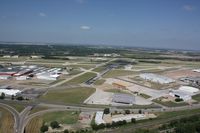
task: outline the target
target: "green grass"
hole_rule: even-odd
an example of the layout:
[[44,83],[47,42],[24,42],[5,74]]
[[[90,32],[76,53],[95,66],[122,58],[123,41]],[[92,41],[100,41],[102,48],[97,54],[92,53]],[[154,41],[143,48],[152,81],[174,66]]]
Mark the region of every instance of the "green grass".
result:
[[65,111],[61,111],[57,112],[47,113],[41,116],[44,122],[48,124],[50,124],[50,122],[55,121],[56,121],[62,124],[73,124],[77,122],[78,120],[79,112]]
[[182,102],[177,103],[175,102],[169,101],[163,102],[157,99],[156,100],[152,100],[155,102],[162,105],[169,107],[176,107],[188,105],[188,103]]
[[83,101],[87,98],[93,93],[95,92],[95,89],[94,88],[84,87],[76,87],[78,88],[73,88],[62,90],[51,90],[45,95],[40,98],[42,100],[46,100],[52,102],[57,102],[73,104],[78,104],[83,103]]
[[99,80],[98,80],[93,84],[97,85],[101,85],[107,80],[101,79]]
[[119,89],[109,89],[105,90],[107,92],[118,93],[131,94],[127,92]]
[[47,110],[49,108],[47,107],[38,106],[34,108],[30,111],[29,115],[30,114],[32,114],[40,111]]
[[146,99],[150,98],[152,97],[148,95],[143,93],[140,93],[140,96]]
[[124,76],[136,74],[137,72],[125,70],[112,70],[110,71],[103,76],[105,78],[111,78],[120,76]]
[[200,102],[200,94],[198,94],[193,96],[192,95],[192,99],[196,100],[196,101]]
[[53,85],[66,79],[59,79],[50,83],[49,84],[49,85]]
[[89,64],[79,64],[81,65],[77,64],[79,65],[70,65],[68,66],[76,69],[79,68],[90,69],[96,66],[92,64],[93,65]]
[[25,109],[25,106],[20,104],[8,103],[8,105],[9,105],[16,109],[19,113]]
[[65,83],[68,84],[78,84],[86,82],[86,81],[95,76],[97,75],[94,73],[88,72],[80,76],[76,77],[73,79]]
[[107,67],[103,66],[99,66],[101,67],[98,67],[94,69],[93,70],[93,71],[98,72],[104,71],[103,70]]

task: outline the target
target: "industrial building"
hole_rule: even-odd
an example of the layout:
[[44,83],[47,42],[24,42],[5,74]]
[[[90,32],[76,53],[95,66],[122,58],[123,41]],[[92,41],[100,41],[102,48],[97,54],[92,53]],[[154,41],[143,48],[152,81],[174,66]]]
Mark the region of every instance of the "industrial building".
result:
[[57,80],[60,75],[56,73],[52,73],[44,72],[45,73],[40,73],[36,74],[36,75],[38,79],[47,80]]
[[180,90],[191,93],[195,93],[199,91],[199,89],[193,87],[187,86],[182,86],[178,89]]
[[191,94],[188,94],[187,92],[180,90],[172,90],[169,94],[170,96],[180,98],[184,100],[185,101],[191,100],[192,99]]
[[103,119],[103,115],[104,115],[103,111],[98,111],[97,113],[96,111],[95,119],[95,123],[98,125],[103,124],[101,123],[105,124],[105,121]]
[[166,84],[171,83],[176,81],[172,79],[164,76],[151,73],[142,73],[144,74],[140,74],[140,78],[150,81],[162,84]]
[[171,96],[183,99],[185,101],[192,99],[192,96],[200,90],[198,89],[193,87],[187,86],[181,86],[178,90],[174,90],[170,91],[169,95],[171,95]]
[[8,89],[0,89],[0,94],[3,93],[7,96],[13,96],[11,95],[16,96],[18,94],[22,93],[21,92],[20,90]]
[[11,76],[9,75],[0,75],[0,80],[7,80],[11,78]]
[[127,94],[121,94],[117,93],[113,95],[112,102],[116,103],[129,104],[133,104],[135,101],[135,97],[131,95]]
[[25,76],[19,76],[15,78],[17,79],[15,80],[26,80],[30,78],[31,77]]
[[60,75],[58,74],[61,74],[61,70],[63,69],[59,68],[52,68],[38,67],[35,65],[31,65],[29,66],[12,66],[8,67],[0,68],[0,79],[4,79],[4,80],[8,79],[12,77],[15,77],[16,80],[25,80],[30,78],[31,77],[35,76],[39,79],[50,80],[57,80]]

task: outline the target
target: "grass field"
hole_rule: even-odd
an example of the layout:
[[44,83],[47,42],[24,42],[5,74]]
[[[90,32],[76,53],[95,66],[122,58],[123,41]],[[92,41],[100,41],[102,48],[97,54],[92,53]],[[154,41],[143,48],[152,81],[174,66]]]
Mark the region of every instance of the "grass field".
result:
[[97,85],[101,85],[107,80],[101,79],[99,80],[98,80],[93,84]]
[[98,72],[104,71],[103,70],[107,67],[103,66],[99,66],[101,67],[98,67],[94,69],[93,70],[93,71]]
[[68,81],[68,82],[65,83],[67,84],[78,84],[83,83],[87,81],[93,77],[97,75],[94,73],[88,72],[84,74],[73,79]]
[[110,71],[103,76],[105,78],[111,78],[120,76],[124,76],[133,75],[137,73],[137,72],[125,70],[112,70]]
[[43,121],[41,117],[36,117],[34,118],[29,122],[25,128],[25,133],[40,133],[40,129],[43,124]]
[[[141,120],[137,122],[135,123],[137,124],[132,124],[132,123],[122,126],[118,128],[116,129],[118,130],[114,130],[115,132],[116,133],[126,132],[127,133],[133,133],[135,128],[135,126],[139,125],[143,125],[155,123],[156,122],[161,124],[162,121],[167,119],[171,119],[175,117],[187,117],[192,115],[199,114],[200,110],[200,109],[194,109],[192,110],[176,111],[170,112],[166,112],[156,113],[156,114],[158,117],[154,119],[150,120]],[[156,124],[155,124],[151,126],[153,127],[151,128],[154,128]],[[102,133],[101,131],[100,133]]]
[[147,99],[152,97],[148,95],[143,93],[140,93],[139,95],[144,98]]
[[0,133],[13,133],[14,119],[11,113],[8,111],[2,108],[0,108]]
[[76,69],[79,68],[90,69],[96,66],[92,64],[79,64],[77,65],[70,65],[68,66]]
[[25,106],[20,104],[9,103],[8,105],[9,105],[15,108],[19,113],[23,110],[24,110]]
[[108,92],[119,93],[129,94],[131,93],[118,89],[108,89],[104,91]]
[[40,128],[43,124],[44,123],[48,125],[53,121],[57,121],[61,124],[73,124],[77,122],[78,120],[79,113],[78,112],[64,111],[58,111],[60,112],[55,112],[47,113],[43,115],[36,117],[31,120],[26,127],[26,129],[25,129],[27,133],[40,133]]
[[188,103],[182,102],[178,103],[170,101],[163,102],[157,99],[156,100],[152,100],[155,102],[162,105],[169,107],[176,107],[188,105]]
[[200,94],[198,94],[193,96],[192,95],[192,99],[196,100],[196,101],[200,102]]
[[45,95],[40,98],[42,100],[46,100],[52,102],[59,102],[63,103],[78,104],[83,103],[83,101],[87,98],[93,93],[95,92],[95,89],[94,88],[84,87],[79,87],[77,88],[73,88],[62,90],[52,90],[50,91]]

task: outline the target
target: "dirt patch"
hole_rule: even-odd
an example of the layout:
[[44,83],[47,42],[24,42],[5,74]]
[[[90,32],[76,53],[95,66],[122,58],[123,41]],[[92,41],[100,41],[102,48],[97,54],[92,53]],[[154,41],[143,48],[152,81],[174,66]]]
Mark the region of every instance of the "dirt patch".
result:
[[182,77],[200,77],[200,73],[196,72],[192,72],[194,71],[187,69],[183,69],[185,70],[176,70],[164,72],[163,75],[174,79],[178,79]]

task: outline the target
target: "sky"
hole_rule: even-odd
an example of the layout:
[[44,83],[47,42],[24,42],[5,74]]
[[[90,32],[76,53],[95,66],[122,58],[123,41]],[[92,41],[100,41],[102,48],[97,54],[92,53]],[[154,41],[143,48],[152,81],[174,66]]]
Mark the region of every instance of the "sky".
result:
[[47,42],[72,44],[83,44],[106,45],[128,46],[161,48],[184,49],[189,49],[200,50],[200,0],[0,0],[0,41],[32,42]]

